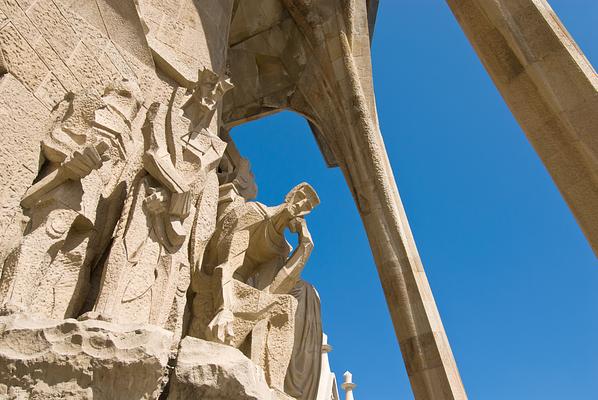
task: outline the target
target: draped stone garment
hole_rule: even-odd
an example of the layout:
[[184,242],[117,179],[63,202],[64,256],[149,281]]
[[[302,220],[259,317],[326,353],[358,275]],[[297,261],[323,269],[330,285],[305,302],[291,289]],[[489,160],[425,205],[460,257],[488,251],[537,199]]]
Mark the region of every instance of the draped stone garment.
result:
[[297,284],[289,294],[293,296],[298,300],[298,304],[295,319],[295,338],[291,360],[285,380],[285,392],[298,400],[316,400],[321,370],[322,346],[322,335],[323,337],[321,318],[320,300],[317,292],[311,284],[300,279]]

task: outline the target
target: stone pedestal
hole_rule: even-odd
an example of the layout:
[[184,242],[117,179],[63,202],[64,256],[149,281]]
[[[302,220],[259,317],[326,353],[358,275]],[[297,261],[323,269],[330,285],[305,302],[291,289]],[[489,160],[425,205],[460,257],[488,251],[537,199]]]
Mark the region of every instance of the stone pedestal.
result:
[[176,365],[170,381],[168,400],[198,399],[205,400],[295,400],[286,394],[270,389],[267,384],[263,370],[257,366],[240,351],[232,347],[202,340],[191,337],[185,337],[181,342]]
[[78,399],[111,400],[152,399],[158,398],[167,380],[168,374],[167,366],[171,351],[172,333],[163,329],[148,325],[117,325],[107,322],[95,320],[79,321],[72,319],[57,321],[29,315],[16,314],[0,317],[0,398],[17,399]]

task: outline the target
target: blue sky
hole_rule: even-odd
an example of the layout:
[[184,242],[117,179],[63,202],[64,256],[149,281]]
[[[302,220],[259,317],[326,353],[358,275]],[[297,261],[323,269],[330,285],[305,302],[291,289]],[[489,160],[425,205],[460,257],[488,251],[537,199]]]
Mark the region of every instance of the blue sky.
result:
[[[374,77],[381,128],[408,217],[470,399],[497,400],[595,400],[598,396],[598,262],[549,175],[511,115],[443,0],[381,0],[373,46]],[[251,160],[259,189],[258,200],[268,204],[279,204],[287,191],[302,180],[312,183],[323,202],[308,219],[316,247],[303,276],[316,285],[321,295],[324,326],[333,347],[330,361],[339,378],[346,369],[352,370],[357,385],[356,400],[413,399],[362,223],[340,171],[327,168],[306,123],[299,116],[286,112],[236,128],[231,132],[242,153]],[[593,64],[598,63],[598,0],[553,0],[549,1]]]

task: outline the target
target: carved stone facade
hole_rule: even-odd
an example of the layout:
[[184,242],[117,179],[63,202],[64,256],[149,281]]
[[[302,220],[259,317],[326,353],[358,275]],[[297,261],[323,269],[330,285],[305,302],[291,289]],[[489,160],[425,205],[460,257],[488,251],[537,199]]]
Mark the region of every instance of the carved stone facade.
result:
[[[194,399],[314,400],[339,396],[323,347],[319,299],[315,289],[300,279],[314,246],[308,227],[308,214],[320,202],[315,190],[305,182],[292,189],[279,207],[254,202],[257,191],[249,161],[242,157],[228,133],[235,125],[288,108],[306,116],[328,164],[342,169],[365,225],[416,399],[467,399],[409,227],[379,130],[371,73],[370,44],[377,0],[0,0],[0,292],[0,399]],[[596,196],[589,171],[580,195],[565,191],[591,241],[595,239],[590,203]],[[484,22],[499,25],[502,33],[518,26],[500,25],[501,17],[487,1],[450,1],[465,28],[472,25],[464,9],[486,10]],[[587,112],[596,111],[596,81],[582,79],[590,69],[576,52],[580,76]],[[556,29],[542,0],[521,0],[501,3],[520,3],[532,10],[537,24]],[[584,126],[567,125],[577,115],[564,103],[558,118],[572,130],[579,129],[582,145],[595,150]],[[525,67],[532,76],[543,67],[542,61],[527,60]],[[542,73],[541,87],[557,87],[555,76]],[[298,247],[293,250],[284,237],[286,229],[298,236]],[[531,131],[545,123],[533,120],[525,125]],[[543,52],[520,45],[544,61]],[[488,3],[473,9],[460,4]],[[584,204],[580,200],[585,192],[592,194]],[[518,41],[529,41],[525,35],[515,35]],[[566,175],[556,180],[566,186]],[[478,52],[489,57],[482,45]]]
[[[297,301],[291,294],[313,247],[304,216],[320,202],[313,188],[303,183],[291,191],[281,206],[269,207],[251,201],[257,192],[248,161],[241,157],[226,130],[222,117],[224,97],[233,87],[227,62],[229,25],[239,7],[233,0],[176,2],[101,0],[88,2],[0,0],[0,102],[4,189],[0,214],[0,309],[0,398],[101,398],[112,399],[159,398],[220,398],[291,399],[285,392],[285,380],[293,352]],[[283,236],[288,228],[300,237],[299,247],[293,251]],[[201,368],[218,369],[229,381],[209,380]]]

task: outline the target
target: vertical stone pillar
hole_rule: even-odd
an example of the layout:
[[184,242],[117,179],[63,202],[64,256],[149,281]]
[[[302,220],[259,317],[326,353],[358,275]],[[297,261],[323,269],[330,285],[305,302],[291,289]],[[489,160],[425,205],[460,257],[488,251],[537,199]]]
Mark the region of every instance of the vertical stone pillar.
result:
[[598,254],[598,159],[598,75],[564,27],[546,0],[447,0],[448,4],[507,104],[545,165],[568,204],[596,254]]
[[343,375],[344,379],[344,383],[341,385],[342,389],[346,392],[345,399],[346,400],[354,400],[353,391],[356,387],[356,386],[357,385],[352,382],[352,374],[348,371],[346,371]]
[[320,376],[318,390],[316,400],[340,400],[335,374],[331,371],[330,366],[328,353],[332,352],[332,347],[328,342],[328,338],[326,334],[323,334],[322,349],[322,355]]
[[351,184],[369,240],[404,361],[414,395],[416,400],[466,400],[467,396],[425,272],[415,244],[382,141],[379,129],[372,126],[366,130],[371,135],[367,141],[369,145],[361,145],[361,160],[346,158],[343,168],[347,179]]

